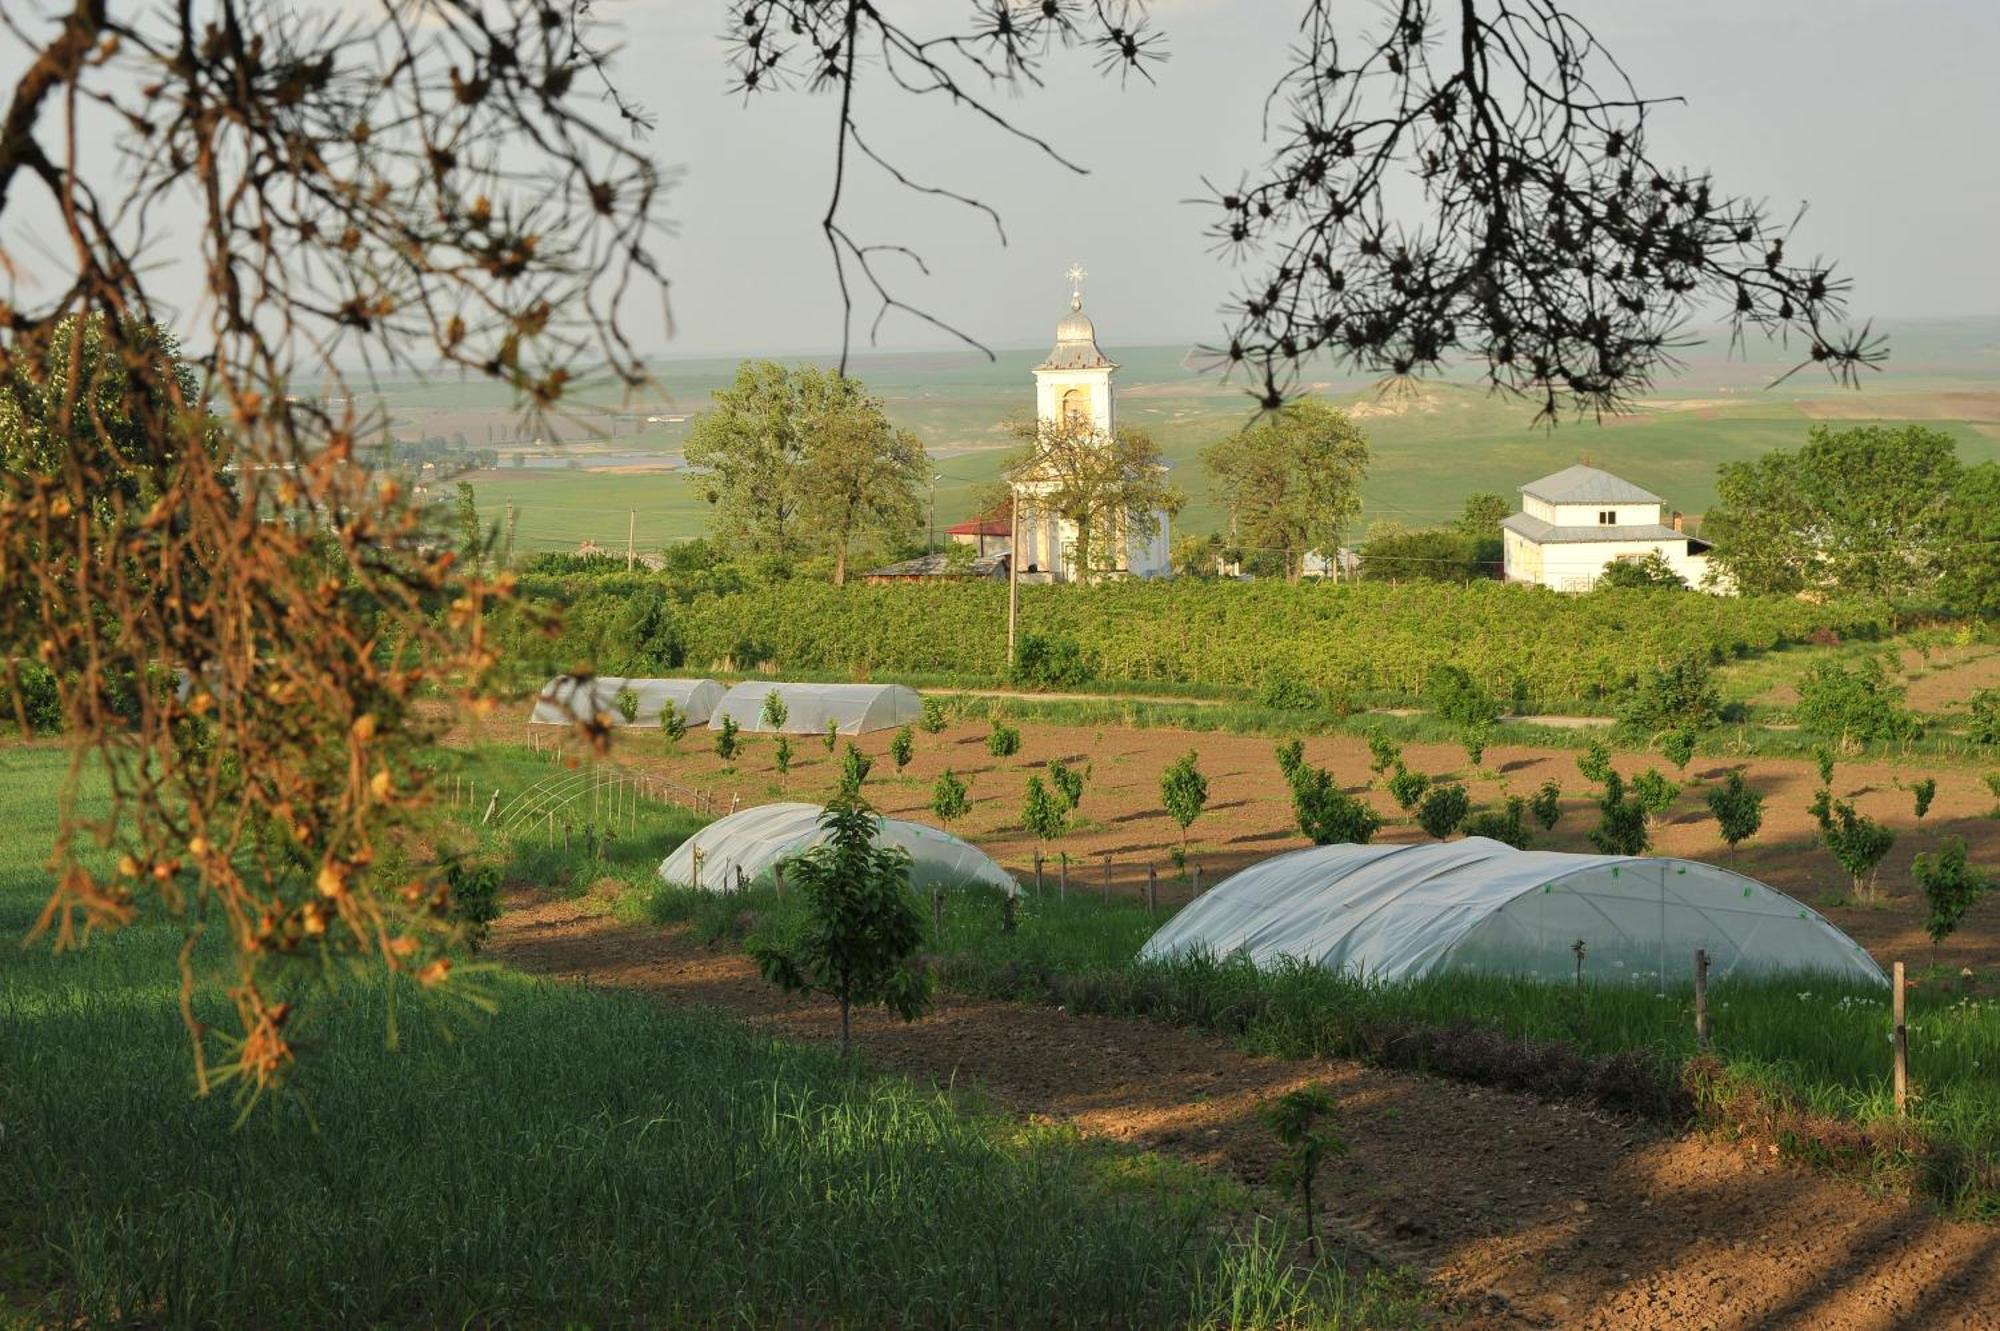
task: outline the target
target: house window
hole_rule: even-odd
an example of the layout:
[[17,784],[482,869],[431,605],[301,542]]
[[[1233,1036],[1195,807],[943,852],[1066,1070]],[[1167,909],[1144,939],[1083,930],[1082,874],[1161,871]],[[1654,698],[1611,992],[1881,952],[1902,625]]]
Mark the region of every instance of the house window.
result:
[[1598,521],[1599,525],[1616,525],[1616,510],[1600,510],[1598,514]]

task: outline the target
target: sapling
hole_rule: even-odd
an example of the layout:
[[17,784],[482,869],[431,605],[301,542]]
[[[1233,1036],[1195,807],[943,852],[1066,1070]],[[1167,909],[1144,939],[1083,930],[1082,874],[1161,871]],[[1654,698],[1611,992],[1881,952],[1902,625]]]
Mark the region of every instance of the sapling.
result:
[[1461,829],[1466,837],[1485,837],[1521,850],[1527,850],[1532,839],[1525,825],[1526,801],[1522,796],[1509,796],[1503,809],[1483,811],[1466,819]]
[[1379,776],[1398,766],[1402,756],[1401,746],[1392,741],[1380,727],[1369,730],[1367,741],[1371,756],[1371,772]]
[[842,756],[842,772],[840,780],[840,791],[847,796],[855,798],[872,768],[872,761],[854,742],[848,741]]
[[1850,803],[1832,800],[1829,790],[1822,789],[1809,810],[1820,824],[1822,841],[1851,877],[1856,899],[1871,902],[1875,897],[1876,875],[1880,864],[1894,844],[1896,836],[1892,830],[1866,815],[1858,813]]
[[1554,779],[1548,779],[1543,783],[1529,803],[1529,810],[1545,832],[1552,831],[1561,818],[1561,787]]
[[937,779],[933,786],[930,808],[940,821],[948,825],[965,815],[969,810],[969,792],[966,783],[956,776],[948,767]]
[[847,792],[828,806],[820,821],[827,838],[787,863],[787,878],[800,889],[807,904],[806,919],[794,937],[783,941],[754,936],[745,945],[766,978],[789,992],[821,992],[835,997],[840,1005],[841,1055],[851,1051],[850,1016],[854,1003],[880,1004],[908,1022],[928,1008],[931,986],[929,971],[915,960],[924,936],[924,922],[910,886],[910,857],[905,849],[875,846],[877,822],[873,810],[856,795]]
[[[1295,738],[1278,745],[1275,751],[1276,759],[1281,773],[1288,785],[1293,784],[1304,765],[1304,753],[1302,740]],[[1371,748],[1375,737],[1371,735]]]
[[1206,779],[1199,769],[1197,751],[1191,750],[1166,769],[1161,778],[1162,804],[1181,832],[1180,863],[1184,864],[1188,828],[1204,810],[1209,791]]
[[1754,835],[1761,828],[1763,795],[1746,784],[1740,770],[1730,772],[1723,785],[1709,789],[1707,803],[1718,824],[1718,833],[1728,848],[1733,862],[1740,843]]
[[1615,770],[1607,770],[1603,789],[1596,802],[1600,813],[1599,826],[1590,832],[1589,839],[1603,854],[1633,856],[1644,854],[1650,843],[1646,810],[1637,797],[1628,794],[1625,783]]
[[1651,767],[1632,779],[1630,790],[1644,812],[1649,825],[1666,814],[1679,794],[1681,787]]
[[1036,837],[1039,847],[1060,838],[1068,828],[1068,811],[1059,795],[1050,791],[1039,775],[1030,775],[1027,780],[1022,816],[1022,826]]
[[1426,833],[1435,839],[1443,840],[1461,827],[1470,811],[1469,797],[1464,787],[1456,782],[1445,782],[1432,787],[1417,810],[1417,821]]
[[614,696],[613,703],[618,713],[627,724],[635,723],[641,702],[638,694],[629,684],[621,686]]
[[1479,768],[1491,738],[1491,726],[1484,722],[1462,726],[1459,732],[1459,741],[1467,757],[1468,762],[1475,771]]
[[1276,1175],[1282,1183],[1295,1183],[1300,1189],[1309,1243],[1317,1256],[1321,1246],[1317,1231],[1313,1190],[1318,1169],[1326,1157],[1346,1155],[1347,1147],[1330,1122],[1336,1103],[1324,1086],[1312,1085],[1292,1089],[1263,1107],[1262,1114],[1285,1150]]
[[1932,805],[1936,796],[1937,784],[1934,778],[1926,777],[1912,783],[1909,788],[1912,793],[1915,817],[1920,826]]
[[1388,784],[1389,793],[1406,815],[1411,813],[1422,800],[1430,785],[1430,779],[1427,774],[1410,770],[1399,763]]
[[1693,731],[1683,728],[1677,728],[1666,733],[1661,742],[1662,753],[1676,768],[1683,775],[1694,754],[1696,745],[1696,737]]
[[666,700],[663,704],[660,722],[660,728],[670,747],[685,738],[687,731],[686,718],[672,700]]
[[724,714],[715,742],[715,752],[726,763],[733,762],[739,751],[739,739],[740,727],[733,717]]
[[925,733],[934,735],[942,732],[946,724],[946,713],[943,701],[935,696],[924,696],[921,703],[921,716],[919,724]]
[[913,731],[911,726],[903,725],[895,733],[888,748],[897,772],[901,773],[911,760],[913,755]]
[[830,755],[837,747],[839,735],[839,722],[834,719],[829,719],[823,736],[823,745]]
[[1367,844],[1379,828],[1382,820],[1368,804],[1342,791],[1325,769],[1302,767],[1292,783],[1295,815],[1301,832],[1317,845],[1338,844]]
[[782,780],[788,775],[794,750],[788,736],[780,734],[774,747],[773,754],[775,770]]
[[986,742],[986,747],[989,754],[995,757],[1008,757],[1018,752],[1021,742],[1019,730],[1006,725],[996,717],[992,722]]
[[1587,780],[1600,785],[1606,784],[1613,773],[1610,751],[1601,740],[1593,738],[1589,741],[1583,754],[1579,755],[1577,762],[1580,772]]
[[1830,746],[1822,744],[1814,746],[1813,755],[1820,784],[1822,788],[1830,789],[1833,781],[1835,762],[1835,754]]
[[775,731],[782,730],[789,718],[789,710],[779,690],[773,689],[768,691],[762,702],[761,717],[766,728]]
[[1968,864],[1966,843],[1959,837],[1946,838],[1935,854],[1920,854],[1914,858],[1912,871],[1927,904],[1926,931],[1933,945],[1932,966],[1936,965],[1937,948],[1943,939],[1955,931],[1970,905],[1992,885]]

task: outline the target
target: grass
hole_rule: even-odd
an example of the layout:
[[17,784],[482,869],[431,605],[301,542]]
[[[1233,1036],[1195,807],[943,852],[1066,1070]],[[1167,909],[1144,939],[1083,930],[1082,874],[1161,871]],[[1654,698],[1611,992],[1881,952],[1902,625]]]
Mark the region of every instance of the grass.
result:
[[[194,1098],[186,1035],[175,1008],[174,925],[152,919],[58,957],[41,948],[0,950],[0,1231],[0,1323],[295,1324],[894,1325],[1405,1325],[1418,1314],[1406,1291],[1385,1282],[1346,1284],[1337,1268],[1299,1266],[1290,1227],[1258,1219],[1236,1186],[845,1064],[829,1053],[760,1038],[716,1016],[667,1010],[633,995],[534,980],[495,966],[477,975],[494,1013],[425,1005],[419,992],[368,975],[297,979],[313,997],[298,1033],[308,1049],[291,1096],[267,1100],[241,1121],[227,1097]],[[48,794],[59,752],[0,749],[0,934],[24,932],[48,887],[40,866],[56,817]],[[223,996],[206,983],[197,1006],[219,1019]],[[507,757],[482,751],[471,760],[484,773]],[[205,970],[225,959],[209,943],[198,954]]]

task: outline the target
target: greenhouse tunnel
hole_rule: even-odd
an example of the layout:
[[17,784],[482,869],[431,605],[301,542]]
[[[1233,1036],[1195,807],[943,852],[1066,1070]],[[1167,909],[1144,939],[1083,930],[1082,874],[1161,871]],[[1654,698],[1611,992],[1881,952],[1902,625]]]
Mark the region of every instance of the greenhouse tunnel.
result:
[[[669,883],[718,891],[774,885],[774,867],[796,858],[826,838],[819,821],[825,809],[816,804],[789,802],[750,807],[716,820],[679,845],[660,865],[659,876]],[[922,891],[985,885],[1013,895],[1019,892],[1017,881],[982,851],[952,834],[919,822],[879,817],[876,845],[900,847],[911,854],[911,886]],[[698,874],[695,856],[700,855]]]

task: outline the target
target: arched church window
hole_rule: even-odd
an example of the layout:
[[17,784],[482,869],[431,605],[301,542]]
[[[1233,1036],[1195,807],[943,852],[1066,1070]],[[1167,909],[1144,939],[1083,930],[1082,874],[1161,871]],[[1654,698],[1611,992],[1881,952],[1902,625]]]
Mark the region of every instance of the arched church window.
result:
[[1075,425],[1088,423],[1091,413],[1088,387],[1071,387],[1062,393],[1060,406],[1062,419],[1066,424]]

